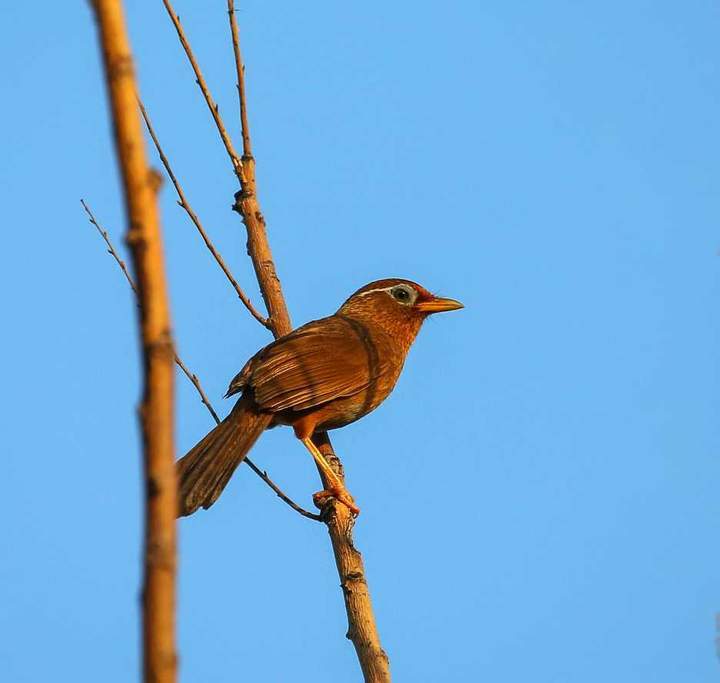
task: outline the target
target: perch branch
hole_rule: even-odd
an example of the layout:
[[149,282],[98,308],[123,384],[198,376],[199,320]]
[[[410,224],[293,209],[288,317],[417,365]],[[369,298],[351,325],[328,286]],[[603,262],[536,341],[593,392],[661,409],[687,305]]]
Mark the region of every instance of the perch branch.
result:
[[[388,683],[391,679],[388,657],[382,647],[375,619],[368,585],[361,553],[354,546],[352,531],[355,520],[347,507],[331,498],[328,503],[320,503],[321,515],[327,526],[340,579],[348,620],[348,630],[346,636],[354,645],[366,683]],[[342,464],[336,455],[326,432],[313,437],[313,440],[344,483],[344,474]],[[330,483],[319,469],[325,489],[329,488]]]
[[[251,459],[247,457],[242,461],[273,490],[279,498],[294,510],[303,516],[316,521],[321,521],[321,516],[304,509],[296,503],[279,488],[266,472],[257,467]],[[131,289],[137,294],[137,288],[124,263],[114,246],[107,232],[99,223],[85,201],[81,198],[81,203],[91,222],[96,228],[108,246],[108,251],[121,269],[126,278]],[[201,400],[216,423],[221,421],[209,400],[196,374],[190,371],[177,353],[174,353],[174,361],[195,388]]]
[[[354,520],[347,507],[328,497],[321,505],[321,515],[327,526],[342,587],[348,622],[347,636],[353,643],[366,683],[389,683],[391,679],[388,658],[381,645],[373,610],[361,555],[354,546],[352,535]],[[228,10],[238,83],[237,87],[240,99],[241,122],[244,145],[243,167],[244,175],[234,208],[241,216],[247,229],[249,251],[267,307],[271,314],[272,330],[276,337],[288,334],[292,329],[280,283],[275,271],[264,222],[256,193],[255,162],[251,152],[247,115],[245,83],[245,70],[240,52],[239,37],[233,0],[227,0]],[[342,465],[334,451],[326,433],[312,437],[318,446],[329,458],[338,475],[345,480]],[[326,489],[329,483],[323,479]]]
[[266,318],[259,313],[250,300],[240,287],[220,254],[217,250],[204,229],[197,215],[188,202],[183,190],[177,179],[163,150],[142,100],[138,96],[138,103],[142,116],[155,147],[179,198],[178,204],[183,208],[194,224],[208,249],[232,286],[239,298],[253,317],[265,327],[269,329],[269,324]]
[[149,168],[146,157],[142,129],[135,102],[136,87],[132,55],[121,0],[94,0],[92,4],[95,14],[113,126],[115,147],[123,187],[128,227],[126,235],[137,279],[137,296],[139,304],[139,329],[143,360],[144,390],[139,412],[142,436],[145,486],[145,523],[143,605],[143,668],[145,683],[174,683],[178,671],[175,639],[176,513],[177,509],[174,455],[174,389],[173,346],[157,197],[160,177]]
[[[256,193],[255,161],[251,153],[245,92],[244,69],[241,57],[233,0],[228,0],[228,11],[237,73],[244,152],[243,159],[239,159],[178,19],[169,0],[163,0],[214,120],[233,167],[233,171],[240,182],[240,191],[235,194],[234,210],[241,216],[247,232],[247,247],[269,315],[269,326],[275,338],[286,335],[293,329],[268,241],[265,222]],[[348,636],[354,644],[366,683],[390,683],[388,660],[380,644],[361,557],[354,547],[352,539],[352,520],[347,518],[349,512],[331,498],[322,503],[321,514],[327,525],[342,585],[349,626]],[[332,449],[325,435],[317,438],[318,445],[326,449]],[[341,472],[343,467],[335,455],[333,461]]]

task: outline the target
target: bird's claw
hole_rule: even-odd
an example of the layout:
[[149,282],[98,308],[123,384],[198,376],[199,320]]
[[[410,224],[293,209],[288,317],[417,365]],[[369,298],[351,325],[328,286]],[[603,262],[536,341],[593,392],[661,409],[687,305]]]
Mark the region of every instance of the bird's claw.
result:
[[335,489],[333,490],[323,490],[313,494],[313,501],[316,507],[322,510],[324,506],[328,503],[330,498],[334,498],[339,502],[345,505],[356,518],[360,514],[360,510],[356,505],[350,493],[345,489]]

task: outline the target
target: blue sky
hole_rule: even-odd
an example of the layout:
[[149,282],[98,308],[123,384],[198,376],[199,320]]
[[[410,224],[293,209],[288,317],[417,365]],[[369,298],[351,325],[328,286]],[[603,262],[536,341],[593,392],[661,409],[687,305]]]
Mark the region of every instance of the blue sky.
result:
[[[358,286],[378,277],[404,276],[465,302],[466,310],[432,319],[422,331],[393,396],[375,414],[333,435],[363,513],[357,525],[382,637],[398,682],[479,681],[708,683],[717,678],[715,614],[720,611],[718,357],[720,165],[720,11],[714,2],[636,2],[266,3],[239,3],[260,194],[280,275],[295,323],[329,314]],[[10,93],[0,114],[5,253],[1,275],[8,324],[2,339],[5,420],[3,558],[0,569],[0,659],[6,681],[128,681],[138,672],[139,456],[135,412],[139,381],[134,311],[129,290],[80,209],[83,196],[120,246],[123,217],[90,9],[81,2],[44,6],[41,19],[29,4],[7,5],[0,49]],[[180,522],[179,643],[182,681],[333,682],[359,680],[326,530],[290,512],[247,469],[241,469],[215,508]],[[243,286],[259,301],[240,223],[230,209],[235,182],[160,2],[127,2],[144,98],[186,193]],[[269,336],[242,309],[166,186],[161,200],[177,347],[220,410],[228,381]],[[232,133],[239,128],[224,3],[178,1],[177,7]],[[310,459],[288,430],[274,430],[259,441],[252,457],[304,505],[319,485]],[[188,449],[212,424],[187,382],[178,377],[178,452]]]

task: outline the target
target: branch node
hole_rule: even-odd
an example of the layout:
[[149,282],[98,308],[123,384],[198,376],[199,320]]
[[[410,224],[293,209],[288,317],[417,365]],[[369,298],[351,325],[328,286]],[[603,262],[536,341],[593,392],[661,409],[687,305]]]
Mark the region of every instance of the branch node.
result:
[[266,317],[262,316],[242,290],[209,237],[201,223],[199,218],[190,205],[181,186],[170,165],[169,161],[162,148],[147,111],[141,99],[137,97],[138,105],[147,129],[165,169],[176,191],[178,197],[177,204],[184,209],[200,234],[206,246],[223,272],[240,299],[252,316],[265,327],[267,327]]
[[163,183],[163,178],[159,171],[154,168],[150,168],[148,175],[148,182],[151,189],[156,195],[161,188]]

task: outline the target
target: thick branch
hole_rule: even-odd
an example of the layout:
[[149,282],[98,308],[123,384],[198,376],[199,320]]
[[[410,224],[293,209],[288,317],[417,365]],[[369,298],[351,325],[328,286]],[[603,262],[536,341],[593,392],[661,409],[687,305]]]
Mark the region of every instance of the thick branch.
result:
[[[246,227],[248,239],[247,246],[269,315],[270,328],[276,338],[288,334],[292,329],[292,325],[275,267],[267,236],[265,223],[257,197],[255,163],[252,153],[248,126],[244,74],[233,0],[228,0],[228,11],[237,73],[244,152],[243,159],[239,159],[175,12],[168,0],[163,0],[217,127],[241,186],[240,192],[236,193],[233,208],[241,217]],[[348,635],[355,645],[366,682],[389,683],[390,677],[387,657],[381,647],[360,556],[352,542],[352,524],[348,510],[330,499],[323,507],[323,519],[327,524],[343,588],[349,624]],[[327,435],[317,440],[326,449],[331,448]]]
[[111,107],[116,151],[123,184],[128,225],[126,237],[137,276],[140,334],[143,353],[144,393],[139,412],[142,432],[146,499],[143,604],[143,644],[144,678],[147,683],[172,683],[176,680],[175,615],[176,528],[175,521],[177,507],[174,459],[174,388],[173,349],[157,199],[158,180],[147,164],[141,125],[135,102],[136,88],[131,50],[125,24],[121,0],[94,0],[93,6],[97,20],[107,88]]
[[[376,624],[361,554],[354,546],[352,532],[355,520],[347,507],[330,498],[321,508],[321,515],[327,526],[341,583],[348,621],[348,630],[346,636],[354,645],[366,683],[388,683],[391,679],[387,654],[382,648]],[[334,451],[326,432],[312,437],[314,441],[340,478],[344,481],[343,466]],[[329,483],[320,471],[324,486],[328,489]]]
[[[366,683],[389,683],[391,679],[388,658],[381,645],[360,553],[354,547],[352,535],[354,520],[346,506],[330,498],[322,505],[321,514],[327,526],[342,587],[348,621],[347,637],[353,642]],[[245,70],[242,60],[234,4],[234,0],[227,0],[238,86],[244,147],[243,165],[244,177],[234,208],[241,216],[248,232],[248,248],[270,316],[272,330],[277,338],[291,332],[291,324],[279,280],[276,275],[263,218],[256,195],[255,162],[251,152],[247,115],[245,83]],[[339,476],[343,477],[342,464],[334,453],[327,433],[312,437],[318,447],[329,456]],[[328,488],[328,482],[323,479],[324,486]]]
[[206,246],[223,272],[240,299],[252,316],[265,327],[270,327],[267,319],[259,313],[250,300],[240,287],[220,254],[217,250],[204,229],[197,215],[190,205],[171,167],[168,159],[164,153],[142,100],[138,97],[138,104],[145,124],[162,162],[175,189],[179,199],[178,203],[185,211],[192,221],[202,238]]

